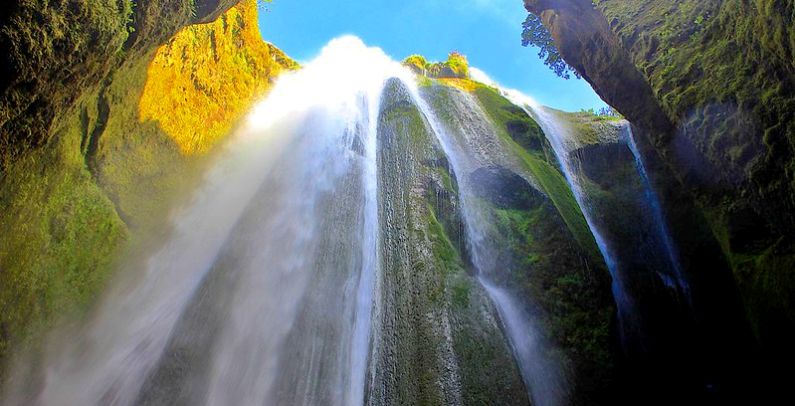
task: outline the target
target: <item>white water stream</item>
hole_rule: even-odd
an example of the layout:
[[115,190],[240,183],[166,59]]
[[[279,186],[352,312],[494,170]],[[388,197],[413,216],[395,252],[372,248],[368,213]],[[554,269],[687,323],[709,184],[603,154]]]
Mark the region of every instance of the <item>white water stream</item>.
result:
[[[43,358],[43,380],[32,395],[26,385],[12,386],[3,404],[80,405],[357,405],[365,402],[368,385],[374,385],[370,358],[379,346],[377,321],[383,311],[376,293],[381,291],[379,225],[378,201],[377,132],[381,98],[386,80],[396,77],[406,85],[458,174],[469,173],[476,151],[440,123],[422,96],[410,72],[376,48],[368,48],[355,37],[343,37],[330,42],[318,57],[299,71],[281,77],[266,100],[258,105],[211,169],[190,204],[174,212],[172,233],[158,249],[123,266],[124,275],[110,288],[90,320],[80,327],[55,333]],[[458,181],[472,258],[480,281],[496,307],[534,405],[566,405],[568,388],[564,372],[548,354],[549,349],[532,316],[506,291],[490,282],[496,248],[488,243],[486,218],[476,207],[468,180],[459,176]]]

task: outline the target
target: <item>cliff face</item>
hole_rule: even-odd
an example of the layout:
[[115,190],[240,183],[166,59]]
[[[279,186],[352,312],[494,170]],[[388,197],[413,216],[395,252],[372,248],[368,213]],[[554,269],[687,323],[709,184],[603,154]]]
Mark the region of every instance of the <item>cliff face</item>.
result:
[[273,79],[284,69],[292,69],[298,66],[288,58],[279,60],[283,56],[277,48],[262,41],[258,27],[256,1],[245,1],[221,16],[216,22],[185,27],[156,52],[154,59],[149,65],[147,75],[148,79],[139,103],[140,121],[153,120],[178,144],[182,152],[187,154],[206,152],[231,131],[234,124],[270,87]]
[[[484,241],[470,246],[470,257],[478,257],[478,271],[481,278],[503,288],[516,299],[516,304],[532,316],[545,351],[532,360],[522,359],[527,369],[523,371],[533,394],[531,401],[545,402],[556,396],[562,403],[587,404],[610,403],[612,394],[609,389],[615,378],[617,354],[610,345],[615,307],[610,292],[609,275],[591,231],[560,168],[556,155],[539,125],[524,109],[505,98],[498,90],[467,79],[445,78],[428,81],[420,90],[435,112],[454,150],[468,158],[458,158],[457,176],[464,194],[470,194],[470,220],[485,233]],[[546,382],[534,381],[533,370],[527,364],[538,365]],[[582,124],[582,131],[593,132],[599,123]],[[563,393],[555,393],[555,383],[565,382]],[[525,336],[534,336],[532,327],[522,331]]]
[[[687,271],[698,285],[713,292],[696,304],[702,315],[744,311],[755,335],[771,361],[789,363],[795,354],[792,345],[795,310],[792,306],[795,287],[790,271],[795,263],[795,249],[792,238],[795,222],[795,83],[793,14],[795,1],[683,1],[673,2],[642,0],[524,0],[527,10],[539,15],[549,29],[562,56],[608,102],[635,124],[641,151],[650,166],[650,175],[658,190]],[[742,307],[733,299],[735,286],[739,288]],[[722,306],[716,306],[713,294],[721,296]]]
[[33,1],[7,1],[0,16],[0,54],[2,59],[0,81],[0,159],[3,167],[30,148],[45,145],[50,138],[54,123],[83,93],[74,89],[88,89],[99,84],[124,62],[137,59],[165,41],[185,25],[210,21],[237,2],[228,0],[138,0],[70,0],[61,2]]
[[442,148],[419,109],[412,100],[405,86],[396,80],[388,82],[382,96],[378,126],[379,218],[382,250],[383,284],[380,288],[383,310],[375,323],[381,328],[373,360],[376,384],[365,403],[377,405],[402,404],[466,404],[490,401],[505,404],[528,404],[527,395],[508,342],[501,330],[494,306],[467,263],[466,237],[464,231],[461,197],[455,175]]
[[[206,161],[204,153],[229,133],[245,110],[267,90],[274,76],[296,64],[258,36],[255,0],[248,0],[228,11],[232,1],[198,1],[193,12],[189,1],[146,1],[128,2],[91,0],[58,3],[20,1],[9,4],[0,39],[6,61],[0,85],[0,152],[3,158],[0,173],[0,277],[0,357],[4,356],[10,343],[24,341],[31,331],[47,328],[51,321],[64,315],[85,310],[99,292],[116,259],[137,243],[143,231],[159,227],[169,206],[196,181],[185,175]],[[218,82],[203,69],[208,63],[229,77]],[[195,127],[191,133],[174,131],[176,119]],[[174,35],[186,24],[206,22],[220,15],[218,22],[191,26]],[[169,107],[169,115],[153,102],[157,99]],[[180,55],[177,65],[168,56],[178,51]],[[177,100],[175,93],[191,96]],[[241,78],[228,87],[231,78]]]

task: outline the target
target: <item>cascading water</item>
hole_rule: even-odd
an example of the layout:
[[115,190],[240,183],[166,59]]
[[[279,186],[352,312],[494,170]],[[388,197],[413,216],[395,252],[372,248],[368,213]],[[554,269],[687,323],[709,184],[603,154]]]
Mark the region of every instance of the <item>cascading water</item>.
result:
[[625,132],[626,142],[634,158],[637,169],[642,181],[645,194],[653,215],[653,221],[656,227],[656,230],[662,242],[673,275],[664,279],[667,283],[669,287],[680,290],[680,292],[688,301],[690,297],[689,290],[689,285],[685,279],[684,274],[674,242],[669,230],[658,196],[651,183],[641,154],[638,148],[632,128],[630,124],[626,124],[624,128]]
[[441,143],[453,169],[458,183],[470,254],[478,275],[477,279],[496,306],[533,404],[545,406],[563,405],[568,403],[568,384],[566,374],[559,362],[551,356],[551,347],[531,314],[512,294],[493,281],[501,266],[496,262],[501,248],[494,244],[495,240],[488,230],[493,229],[488,214],[476,201],[471,180],[462,174],[470,174],[477,168],[497,163],[510,167],[515,165],[499,140],[493,127],[475,100],[462,94],[456,96],[466,98],[457,102],[455,117],[458,121],[452,126],[442,124],[425,99],[418,93],[415,100]]
[[528,114],[535,118],[542,128],[554,151],[566,179],[585,218],[608,268],[613,278],[612,287],[613,295],[616,302],[622,340],[626,341],[629,330],[638,331],[640,322],[634,299],[630,295],[624,279],[617,265],[616,255],[594,220],[595,213],[582,186],[574,163],[570,157],[571,149],[569,137],[570,133],[565,126],[543,107],[539,105],[533,100],[515,91],[506,91],[506,95],[518,105],[528,109]]
[[[406,399],[413,403],[432,398],[457,405],[488,392],[511,404],[532,404],[556,406],[568,403],[568,375],[529,306],[500,279],[499,248],[493,241],[492,219],[476,198],[470,173],[493,163],[520,171],[515,160],[496,139],[495,129],[473,98],[458,99],[460,123],[453,127],[443,124],[408,70],[354,37],[335,39],[301,71],[283,76],[213,165],[191,203],[174,213],[172,229],[159,249],[143,258],[130,261],[89,320],[72,331],[56,332],[42,360],[43,368],[32,385],[13,386],[6,394],[5,404],[79,405],[250,405],[327,405],[388,404]],[[440,265],[427,236],[435,231],[419,213],[448,207],[449,213],[430,214],[463,224],[476,277],[461,269],[464,265]],[[456,180],[444,193],[447,203],[414,202],[434,171],[443,171]],[[466,287],[466,300],[439,297],[439,283]],[[480,365],[464,365],[464,355],[487,361],[501,370],[484,380]],[[420,113],[419,125],[409,125],[414,110]]]
[[[638,149],[629,123],[621,124],[619,139],[614,141],[625,145],[630,154],[632,160],[625,163],[620,152],[611,164],[615,168],[623,168],[627,163],[631,165],[634,173],[624,180],[624,194],[628,195],[623,202],[640,214],[634,226],[641,231],[633,237],[644,239],[633,241],[639,245],[635,249],[621,241],[615,241],[615,231],[606,220],[605,207],[598,207],[583,184],[590,181],[583,167],[584,161],[588,158],[576,139],[575,133],[558,115],[515,90],[501,91],[518,106],[523,106],[542,128],[554,151],[572,191],[583,213],[611,274],[613,282],[612,288],[617,307],[621,339],[626,351],[646,353],[649,349],[651,337],[666,336],[669,341],[686,342],[690,319],[686,309],[679,309],[680,302],[690,302],[690,292],[658,198],[647,175],[645,165]],[[651,274],[666,287],[669,293],[656,292],[650,286],[655,282],[637,280]],[[669,315],[653,315],[643,319],[656,308],[669,307]],[[675,348],[683,344],[663,343],[653,345]],[[638,292],[638,286],[645,286],[646,293]],[[633,183],[638,183],[639,191],[632,190]]]
[[[255,110],[239,136],[229,146],[190,205],[175,215],[173,231],[165,244],[141,264],[127,267],[139,276],[122,281],[105,298],[97,313],[80,332],[70,337],[58,336],[58,343],[47,356],[45,377],[35,400],[45,405],[152,404],[362,404],[371,337],[371,322],[378,263],[376,151],[376,123],[382,89],[387,78],[411,75],[379,50],[365,47],[358,39],[347,37],[330,42],[319,57],[299,72],[281,78],[266,101]],[[26,394],[11,394],[9,404],[24,404],[31,400]]]

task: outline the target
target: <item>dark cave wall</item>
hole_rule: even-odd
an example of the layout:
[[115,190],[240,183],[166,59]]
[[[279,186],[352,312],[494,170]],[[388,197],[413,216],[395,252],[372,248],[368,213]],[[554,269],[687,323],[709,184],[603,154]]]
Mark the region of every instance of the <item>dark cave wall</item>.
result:
[[[795,336],[795,275],[795,140],[795,2],[787,0],[771,1],[737,0],[682,1],[630,0],[524,0],[527,10],[540,16],[564,59],[587,80],[601,97],[633,122],[640,146],[682,255],[683,263],[696,289],[707,293],[695,298],[699,316],[729,314],[722,318],[704,317],[705,328],[743,332],[743,325],[730,326],[733,318],[746,318],[763,354],[747,355],[752,360],[787,366],[795,357],[791,343]],[[736,344],[744,348],[745,339]]]

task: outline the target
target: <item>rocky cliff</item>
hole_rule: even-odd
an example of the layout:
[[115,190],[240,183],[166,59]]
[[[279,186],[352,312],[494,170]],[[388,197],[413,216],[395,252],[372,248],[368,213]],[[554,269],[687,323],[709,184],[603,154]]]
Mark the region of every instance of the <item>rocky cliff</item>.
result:
[[[710,326],[733,324],[731,318],[746,319],[769,362],[779,366],[791,363],[795,354],[791,345],[795,323],[793,267],[795,252],[792,238],[795,227],[795,86],[793,1],[681,1],[675,2],[640,0],[524,0],[527,10],[540,16],[564,59],[607,101],[635,125],[642,153],[651,166],[651,177],[660,194],[687,272],[704,296],[693,298],[703,323]],[[715,346],[728,335],[735,339],[743,334],[744,326],[736,325],[709,340]],[[741,338],[734,348],[746,348]]]
[[[227,135],[250,105],[264,94],[276,74],[297,65],[258,35],[256,0],[248,0],[229,10],[236,1],[135,1],[76,0],[63,2],[23,1],[5,3],[0,36],[4,71],[0,78],[0,206],[0,288],[0,359],[12,342],[25,341],[31,331],[45,328],[58,317],[83,311],[96,296],[117,259],[138,243],[142,231],[155,229],[180,192],[191,187],[193,180],[184,176],[188,168],[202,166],[209,149]],[[191,130],[175,130],[179,124],[187,124]],[[212,76],[212,72],[223,72],[224,78]]]
[[3,5],[1,16],[0,51],[3,59],[0,83],[0,108],[3,112],[0,122],[0,149],[3,166],[30,148],[45,145],[52,136],[51,132],[54,121],[62,116],[84,91],[100,84],[124,62],[140,58],[167,40],[186,24],[210,22],[239,1],[221,0],[153,0],[131,1],[97,0],[75,0],[57,2],[43,1],[10,1]]
[[527,395],[507,340],[500,328],[493,304],[475,278],[468,263],[459,191],[449,163],[430,127],[403,84],[393,79],[387,85],[383,94],[378,126],[379,153],[378,157],[381,245],[389,248],[383,252],[382,312],[377,322],[381,332],[380,343],[376,347],[373,361],[376,386],[369,395],[367,404],[382,405],[409,404],[464,404],[494,401],[507,404],[527,404]]
[[[617,353],[611,343],[616,341],[614,317],[615,307],[610,292],[610,278],[593,236],[560,168],[557,158],[539,125],[524,109],[505,98],[499,90],[468,79],[456,78],[431,79],[423,85],[421,93],[427,99],[454,147],[448,147],[469,158],[459,158],[457,173],[461,193],[470,195],[469,221],[481,224],[483,241],[468,243],[468,257],[476,257],[478,277],[506,291],[531,318],[537,331],[531,328],[522,331],[521,336],[539,340],[538,346],[545,349],[545,354],[535,354],[530,362],[521,356],[522,350],[515,350],[532,397],[531,401],[592,404],[611,403]],[[582,132],[593,133],[601,124],[589,122],[581,126]],[[555,393],[554,384],[561,384],[566,390]],[[509,332],[512,326],[504,320],[503,328]],[[534,365],[543,377],[534,376]]]

